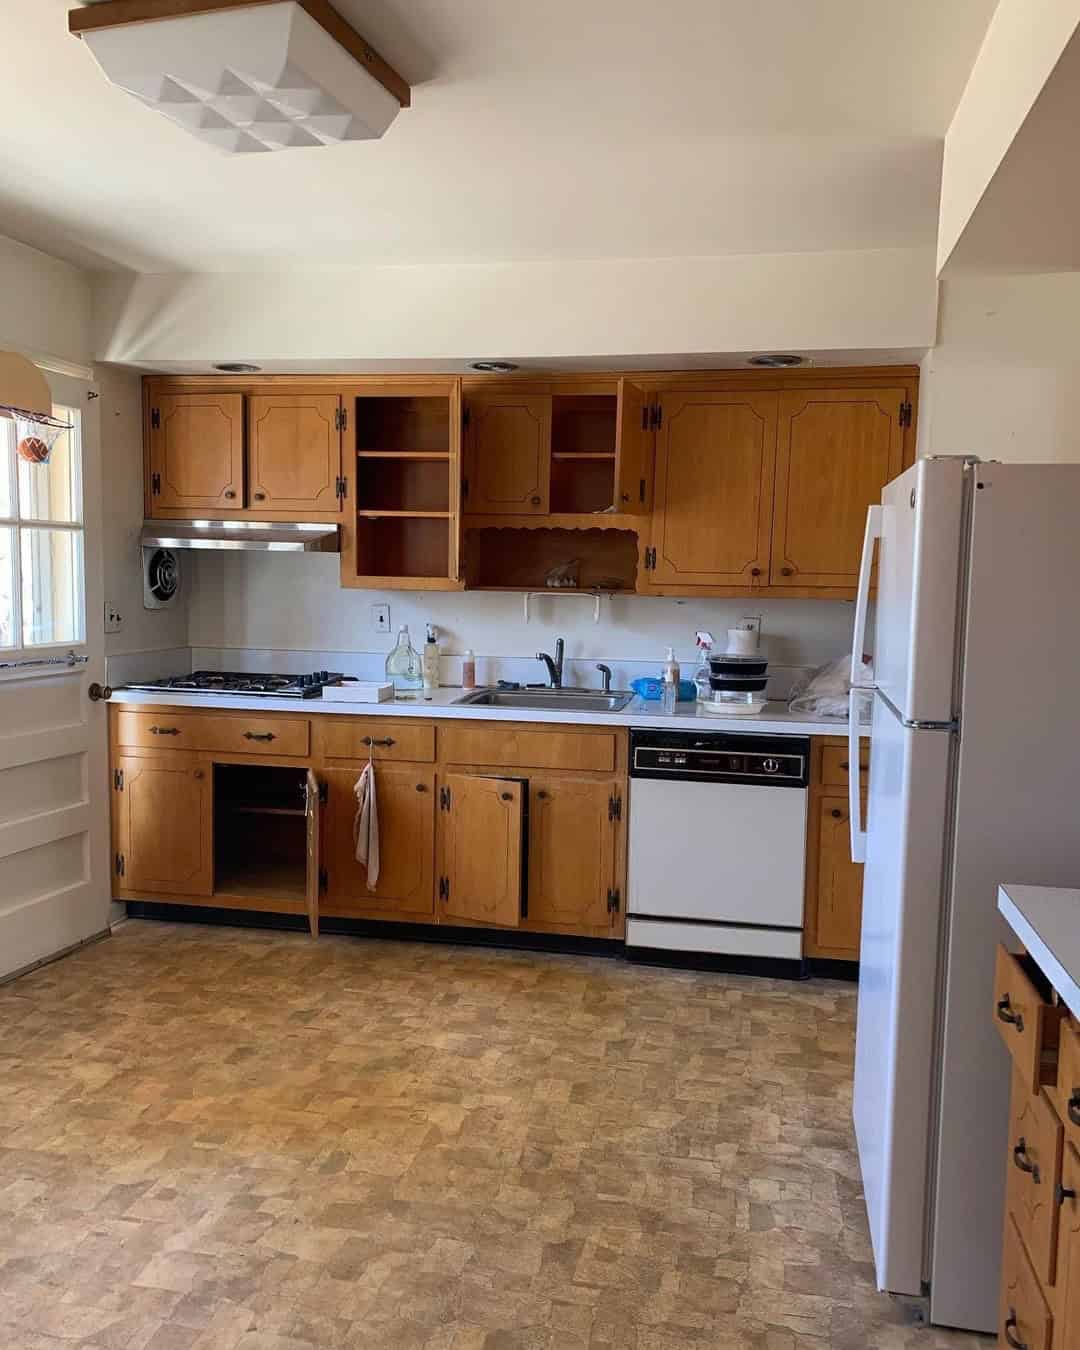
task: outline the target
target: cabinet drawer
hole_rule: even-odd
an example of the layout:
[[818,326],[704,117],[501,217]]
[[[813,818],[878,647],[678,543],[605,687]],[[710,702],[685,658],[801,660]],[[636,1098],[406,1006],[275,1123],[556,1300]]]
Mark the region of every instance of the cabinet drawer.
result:
[[1050,991],[1045,979],[1028,956],[1015,956],[999,944],[997,952],[994,992],[994,1016],[998,1030],[1012,1057],[1017,1070],[1034,1093],[1042,1084],[1056,1083],[1058,1051],[1063,1010],[1050,1004]]
[[1061,1030],[1058,1085],[1066,1117],[1064,1124],[1066,1135],[1075,1147],[1080,1151],[1080,1032],[1075,1022],[1066,1020],[1062,1023]]
[[616,733],[586,734],[568,731],[525,730],[514,727],[472,726],[458,724],[440,728],[441,759],[447,763],[512,768],[534,768],[611,772],[616,766]]
[[1042,1291],[1025,1253],[1019,1233],[1011,1218],[1006,1216],[1004,1234],[1002,1280],[998,1330],[1000,1346],[1022,1345],[1028,1350],[1050,1350],[1052,1327],[1052,1318]]
[[431,763],[435,758],[435,730],[433,726],[408,722],[371,721],[366,718],[338,719],[325,719],[321,727],[323,751],[327,758],[367,759],[373,749],[376,760],[405,761]]
[[1058,1213],[1056,1190],[1061,1178],[1063,1129],[1045,1093],[1033,1094],[1019,1073],[1014,1070],[1010,1111],[1009,1156],[1007,1167],[1006,1207],[1021,1236],[1035,1272],[1044,1286],[1053,1285],[1055,1277]]
[[[825,746],[822,753],[822,785],[830,787],[846,787],[849,780],[849,750],[845,747]],[[869,746],[860,750],[859,761],[860,780],[865,782],[869,767]]]
[[159,750],[167,749],[194,750],[215,753],[285,756],[307,756],[309,752],[309,721],[302,719],[294,720],[250,714],[219,716],[175,712],[145,713],[124,710],[118,713],[116,719],[117,741],[121,746]]

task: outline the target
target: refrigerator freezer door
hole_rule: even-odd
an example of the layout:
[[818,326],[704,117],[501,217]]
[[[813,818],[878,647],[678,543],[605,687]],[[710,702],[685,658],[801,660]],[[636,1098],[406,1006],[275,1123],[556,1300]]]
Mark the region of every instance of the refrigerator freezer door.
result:
[[961,459],[922,460],[884,488],[878,574],[878,592],[872,649],[875,684],[907,721],[949,723],[957,714],[954,693],[961,572],[964,555],[965,502],[970,471]]
[[947,731],[907,729],[878,693],[873,701],[866,870],[864,874],[854,1096],[855,1127],[879,1289],[899,1294],[920,1296],[926,1272],[926,1239],[929,1201],[930,1119],[934,1093],[935,1019],[943,867],[953,734]]

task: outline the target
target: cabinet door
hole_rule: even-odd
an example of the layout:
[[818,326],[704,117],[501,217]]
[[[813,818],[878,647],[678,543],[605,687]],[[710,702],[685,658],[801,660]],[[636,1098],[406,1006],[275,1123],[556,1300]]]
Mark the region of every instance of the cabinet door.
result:
[[341,471],[341,401],[337,395],[253,395],[249,402],[249,487],[248,506],[251,512],[338,513],[342,502],[337,489]]
[[880,500],[883,486],[902,471],[904,443],[900,409],[907,396],[903,388],[863,389],[812,389],[781,395],[770,585],[818,588],[852,588],[857,584],[867,508]]
[[1080,1345],[1080,1155],[1071,1144],[1066,1146],[1063,1166],[1057,1271],[1059,1294],[1058,1312],[1059,1316],[1057,1345],[1063,1350]]
[[810,884],[814,913],[810,920],[807,954],[835,959],[858,960],[860,948],[863,872],[863,865],[852,862],[850,852],[848,801],[845,796],[823,796],[810,807],[817,814],[811,830],[816,831],[817,853]]
[[322,807],[319,782],[314,772],[309,768],[306,776],[305,795],[306,845],[306,878],[305,897],[310,930],[313,939],[319,936],[320,895],[322,879]]
[[467,494],[464,508],[471,514],[535,515],[548,513],[550,496],[551,398],[546,395],[471,395],[467,402],[466,470]]
[[360,773],[358,769],[327,771],[322,775],[327,785],[324,864],[327,878],[326,901],[328,907],[429,921],[434,913],[435,770],[427,765],[384,764],[376,762],[376,798],[379,828],[380,866],[377,884],[369,890],[366,869],[355,858],[354,826],[357,804],[354,788]]
[[199,896],[213,893],[212,766],[208,763],[173,764],[166,758],[117,757],[113,765],[121,775],[113,794],[114,824],[120,888],[127,891]]
[[763,585],[768,575],[778,399],[776,394],[700,393],[667,393],[661,397],[660,429],[657,434],[653,530],[655,561],[651,579],[654,584],[694,587],[747,587]]
[[525,785],[516,779],[449,773],[442,781],[440,792],[439,830],[440,836],[440,916],[443,921],[463,920],[493,926],[518,927],[522,916],[522,882]]
[[629,514],[647,514],[651,506],[652,465],[654,434],[650,424],[650,407],[644,389],[629,380],[619,380],[615,476],[615,510]]
[[568,931],[579,929],[611,929],[614,912],[608,908],[609,895],[615,884],[615,847],[617,816],[621,814],[621,789],[616,781],[600,781],[557,775],[530,774],[527,908],[529,921]]
[[243,503],[243,395],[207,392],[195,394],[160,395],[153,400],[150,413],[150,511],[185,512],[200,510],[241,510]]

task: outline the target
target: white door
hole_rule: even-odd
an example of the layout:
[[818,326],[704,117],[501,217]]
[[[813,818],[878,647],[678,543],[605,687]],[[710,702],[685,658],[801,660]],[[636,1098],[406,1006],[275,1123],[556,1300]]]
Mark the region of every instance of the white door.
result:
[[854,1120],[878,1285],[895,1294],[920,1295],[924,1274],[929,1172],[929,1123],[934,1082],[936,996],[942,904],[942,879],[953,736],[948,731],[907,729],[880,695],[874,697],[856,1037]]
[[56,414],[75,424],[56,441],[47,464],[33,464],[17,455],[15,423],[0,418],[0,979],[107,930],[110,907],[106,712],[104,702],[93,702],[86,693],[91,682],[104,683],[99,422],[93,386],[66,376],[49,375]]

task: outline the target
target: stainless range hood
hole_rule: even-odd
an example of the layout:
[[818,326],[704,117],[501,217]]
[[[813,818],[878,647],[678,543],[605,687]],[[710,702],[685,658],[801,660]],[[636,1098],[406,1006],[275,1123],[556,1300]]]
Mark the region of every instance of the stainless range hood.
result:
[[325,523],[267,522],[227,520],[217,521],[203,520],[165,521],[144,521],[141,544],[147,548],[292,552],[340,552],[339,526]]

